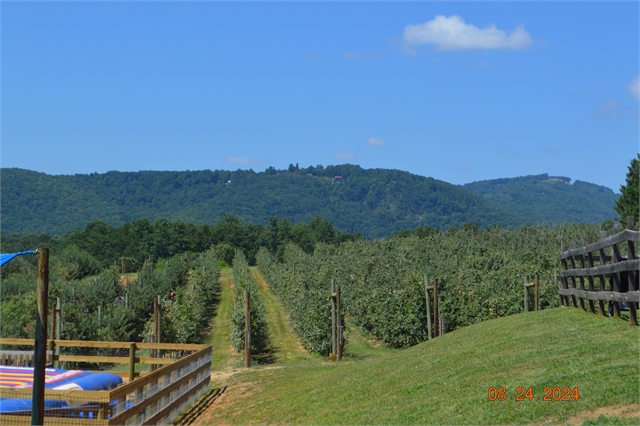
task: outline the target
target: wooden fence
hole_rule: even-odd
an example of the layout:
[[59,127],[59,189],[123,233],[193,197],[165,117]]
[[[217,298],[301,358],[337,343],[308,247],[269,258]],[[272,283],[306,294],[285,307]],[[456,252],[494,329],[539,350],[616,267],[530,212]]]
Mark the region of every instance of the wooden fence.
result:
[[[72,355],[54,355],[54,360],[100,363],[130,363],[129,372],[110,372],[130,379],[127,383],[108,391],[49,390],[45,390],[45,400],[66,401],[65,407],[45,410],[44,424],[104,425],[137,424],[168,424],[207,390],[210,379],[211,345],[192,345],[188,344],[70,341],[56,341],[57,346],[69,346],[103,348],[130,348],[129,356],[119,357]],[[148,349],[182,351],[196,351],[180,359],[136,357],[136,349]],[[31,411],[2,414],[2,424],[13,425],[31,424]],[[0,398],[31,399],[33,389],[8,388],[0,387]],[[148,364],[164,364],[163,368],[144,374],[134,372],[137,363]],[[27,339],[0,339],[0,345],[33,345],[35,341]]]
[[608,236],[605,231],[601,231],[600,240],[595,243],[591,237],[586,245],[584,240],[580,240],[580,246],[576,248],[573,242],[567,247],[563,247],[561,258],[562,267],[561,276],[560,301],[562,306],[578,306],[578,298],[580,307],[586,310],[585,300],[590,311],[595,313],[597,304],[598,313],[603,316],[606,311],[604,302],[609,302],[610,311],[616,316],[620,316],[621,302],[629,306],[629,320],[631,324],[637,324],[637,311],[640,300],[639,279],[640,260],[636,252],[635,243],[640,242],[640,232],[634,230],[634,222],[631,216],[627,221],[627,229],[620,232],[617,224],[614,229],[614,235]]

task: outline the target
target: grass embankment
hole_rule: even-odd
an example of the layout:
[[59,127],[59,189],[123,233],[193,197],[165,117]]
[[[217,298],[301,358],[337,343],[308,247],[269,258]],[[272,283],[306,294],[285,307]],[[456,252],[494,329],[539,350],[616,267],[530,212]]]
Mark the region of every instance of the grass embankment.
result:
[[[572,308],[560,308],[496,319],[462,329],[406,350],[379,352],[367,359],[347,358],[341,363],[322,362],[289,364],[277,369],[250,369],[214,382],[214,386],[228,385],[227,391],[201,420],[209,424],[225,423],[352,424],[440,424],[562,423],[569,420],[606,422],[613,416],[619,416],[617,421],[632,424],[640,423],[638,411],[640,362],[639,329],[617,319],[600,317]],[[578,388],[580,399],[567,401],[543,401],[544,387]],[[505,386],[507,400],[489,401],[488,388]],[[515,401],[517,387],[532,388],[534,400]],[[636,410],[630,419],[625,412]],[[609,419],[597,417],[602,414],[608,415]]]

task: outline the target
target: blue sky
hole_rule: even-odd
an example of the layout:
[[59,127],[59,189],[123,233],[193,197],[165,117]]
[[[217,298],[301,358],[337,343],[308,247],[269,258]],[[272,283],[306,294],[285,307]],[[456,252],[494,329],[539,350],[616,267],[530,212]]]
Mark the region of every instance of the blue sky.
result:
[[367,168],[399,169],[457,184],[480,180],[547,173],[607,186],[617,192],[639,147],[639,7],[637,2],[403,2],[245,3],[91,2],[1,2],[2,139],[0,164],[53,174],[102,173],[106,171],[236,169],[287,168],[290,162],[301,166],[352,163]]

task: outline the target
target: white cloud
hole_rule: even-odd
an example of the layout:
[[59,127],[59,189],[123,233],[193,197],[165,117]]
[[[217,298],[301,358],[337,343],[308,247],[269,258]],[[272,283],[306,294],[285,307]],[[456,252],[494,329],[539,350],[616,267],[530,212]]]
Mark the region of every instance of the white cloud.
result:
[[234,163],[244,165],[256,164],[260,164],[263,163],[259,160],[256,160],[244,157],[236,156],[231,156],[227,158],[227,162],[232,163]]
[[388,143],[387,142],[383,140],[372,136],[373,137],[368,138],[367,140],[367,144],[380,147],[388,145]]
[[504,31],[496,28],[493,24],[485,28],[481,29],[471,24],[466,24],[462,18],[456,15],[449,17],[438,15],[433,20],[420,24],[406,26],[403,35],[405,41],[412,44],[434,44],[439,51],[456,50],[487,49],[510,49],[517,50],[525,48],[533,43],[529,34],[521,25],[508,34]]
[[341,151],[336,151],[334,154],[335,157],[344,160],[354,160],[357,158],[356,157],[353,153],[349,152]]
[[630,85],[627,86],[628,90],[631,92],[634,97],[640,99],[640,75],[639,75],[632,81]]

